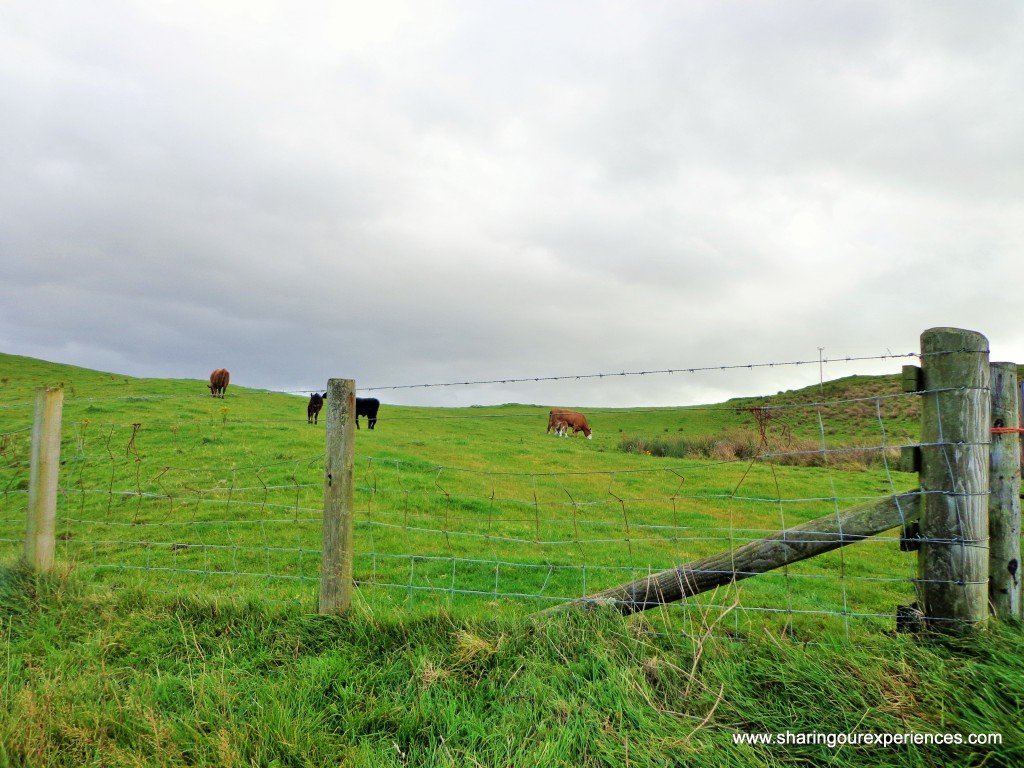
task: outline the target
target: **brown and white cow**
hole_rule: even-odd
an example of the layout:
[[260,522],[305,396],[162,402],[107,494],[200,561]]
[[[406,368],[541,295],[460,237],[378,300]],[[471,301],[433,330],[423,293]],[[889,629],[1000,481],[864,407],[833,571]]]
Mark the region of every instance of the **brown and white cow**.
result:
[[549,413],[548,432],[554,429],[557,435],[566,436],[571,428],[574,435],[582,431],[588,439],[592,439],[592,431],[585,416],[581,413],[565,409],[552,409]]
[[561,436],[567,426],[566,422],[565,422],[561,415],[566,412],[566,409],[560,409],[556,408],[549,411],[549,419],[546,432],[550,433],[553,429],[557,435]]
[[219,368],[211,372],[208,387],[210,389],[212,396],[223,398],[230,379],[230,375],[228,370],[223,368]]

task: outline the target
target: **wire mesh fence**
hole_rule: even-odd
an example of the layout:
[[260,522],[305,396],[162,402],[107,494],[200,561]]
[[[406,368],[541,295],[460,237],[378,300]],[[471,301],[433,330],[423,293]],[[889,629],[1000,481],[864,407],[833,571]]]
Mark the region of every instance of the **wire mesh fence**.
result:
[[30,464],[31,432],[30,414],[29,425],[0,432],[0,549],[19,552],[24,540],[24,533],[28,496]]
[[301,599],[314,589],[318,578],[323,454],[286,455],[269,462],[251,463],[234,451],[236,438],[245,439],[254,425],[220,422],[113,425],[94,429],[92,423],[78,422],[75,449],[66,460],[58,506],[58,550],[65,560],[103,572],[146,574],[158,588],[192,588],[230,595],[257,594],[275,599]]
[[[744,544],[859,503],[907,491],[918,481],[896,467],[900,448],[916,440],[917,397],[890,383],[868,396],[794,394],[769,405],[756,399],[702,408],[587,409],[598,439],[594,444],[544,433],[547,409],[523,406],[474,409],[388,408],[376,432],[361,432],[355,468],[354,575],[358,602],[375,610],[443,606],[464,611],[534,611]],[[294,415],[197,397],[68,398],[64,417],[57,517],[57,556],[113,588],[131,585],[159,591],[289,601],[313,608],[319,581],[324,470],[323,432],[307,424],[297,400]],[[753,621],[797,631],[865,623],[891,628],[895,606],[915,599],[915,561],[899,548],[900,531],[896,531],[675,604],[660,613],[668,624],[725,621],[739,634]],[[12,553],[21,545],[30,425],[1,436],[0,482],[5,490],[0,543]],[[282,394],[246,394],[247,404]]]

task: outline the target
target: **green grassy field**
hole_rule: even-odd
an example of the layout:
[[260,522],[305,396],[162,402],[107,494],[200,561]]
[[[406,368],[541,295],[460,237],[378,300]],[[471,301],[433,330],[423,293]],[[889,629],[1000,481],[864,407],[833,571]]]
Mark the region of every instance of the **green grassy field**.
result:
[[[307,425],[304,398],[231,385],[225,400],[210,398],[203,381],[136,379],[0,354],[0,562],[6,563],[0,606],[7,651],[0,765],[251,765],[394,764],[775,765],[793,759],[871,765],[975,764],[984,753],[968,750],[772,750],[730,744],[736,731],[813,730],[998,731],[1019,750],[1019,699],[1007,699],[995,688],[1023,681],[1019,628],[982,641],[974,656],[944,645],[926,647],[892,633],[894,606],[913,600],[914,556],[899,552],[895,532],[641,617],[581,616],[537,621],[537,610],[915,485],[917,477],[895,470],[892,447],[917,439],[917,401],[900,393],[897,377],[852,377],[805,390],[696,408],[588,409],[594,440],[545,435],[548,404],[443,409],[382,405],[377,430],[360,429],[356,439],[355,610],[346,622],[316,617],[325,425]],[[37,387],[65,388],[58,522],[58,575],[35,580],[14,567],[23,538],[33,400]],[[720,447],[674,459],[621,450],[629,443],[684,437],[712,446],[742,437],[773,458],[739,458]],[[980,681],[979,702],[946,701],[969,670]],[[781,407],[759,422],[751,408],[769,403]]]
[[[746,400],[698,409],[590,410],[595,439],[559,438],[545,432],[547,406],[512,405],[463,409],[383,407],[378,428],[357,432],[355,550],[359,598],[377,611],[445,608],[466,616],[493,611],[527,612],[731,547],[870,498],[912,488],[916,480],[882,461],[851,467],[843,450],[850,445],[895,445],[912,438],[911,398],[862,399],[871,394],[891,396],[892,381],[856,379],[774,398],[788,406],[759,430]],[[210,398],[201,382],[132,379],[7,357],[0,432],[9,433],[0,483],[6,491],[2,533],[8,560],[16,555],[23,524],[29,432],[33,392],[43,383],[65,387],[58,533],[59,557],[98,583],[218,596],[258,595],[314,607],[318,576],[323,480],[324,425],[306,424],[304,398],[232,386],[224,400]],[[885,536],[860,548],[828,555],[692,602],[695,606],[733,606],[734,632],[753,611],[755,625],[783,621],[816,634],[824,625],[847,632],[852,621],[887,625],[897,602],[909,602],[912,562]],[[816,457],[825,467],[794,466],[746,458],[663,458],[618,450],[629,436],[709,438],[743,433],[766,453]],[[812,395],[838,404],[822,409],[801,407],[801,397]]]

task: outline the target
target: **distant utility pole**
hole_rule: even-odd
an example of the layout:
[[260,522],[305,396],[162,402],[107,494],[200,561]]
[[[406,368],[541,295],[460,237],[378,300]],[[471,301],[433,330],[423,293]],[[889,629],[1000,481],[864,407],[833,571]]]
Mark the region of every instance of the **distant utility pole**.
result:
[[819,390],[823,393],[823,357],[824,347],[818,347],[819,355]]

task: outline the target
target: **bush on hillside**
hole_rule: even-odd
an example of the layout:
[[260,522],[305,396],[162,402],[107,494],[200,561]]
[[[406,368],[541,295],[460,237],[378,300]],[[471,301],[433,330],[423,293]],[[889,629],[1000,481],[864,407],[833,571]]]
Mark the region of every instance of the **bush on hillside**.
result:
[[704,459],[723,462],[759,460],[787,466],[822,467],[829,466],[842,469],[863,469],[887,462],[894,468],[899,462],[899,448],[872,445],[829,446],[823,451],[820,441],[796,438],[768,446],[753,431],[729,430],[716,435],[652,437],[621,435],[619,449],[624,452],[671,458]]

